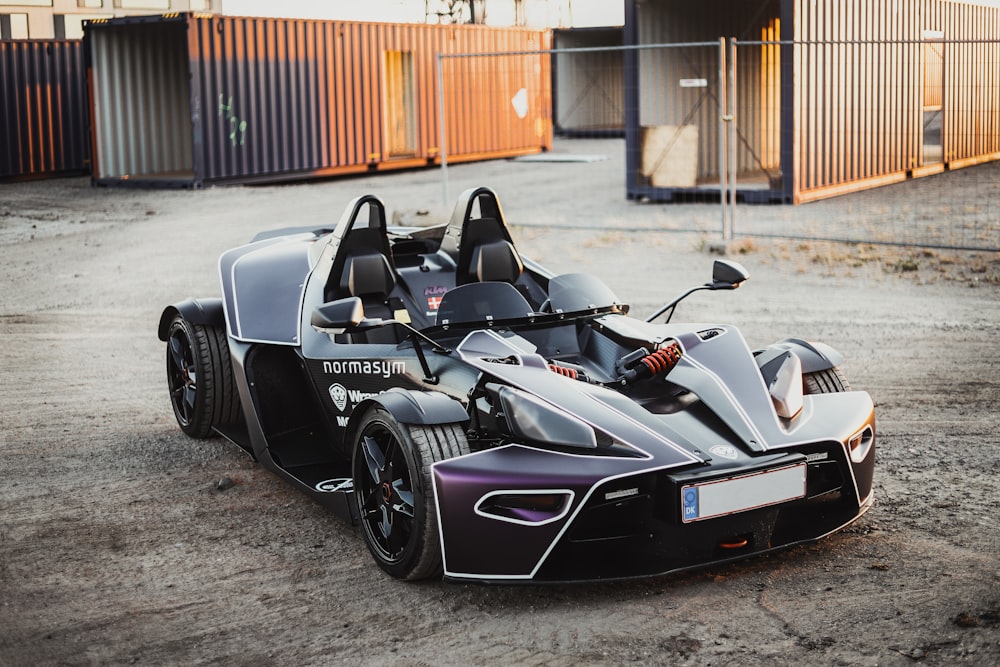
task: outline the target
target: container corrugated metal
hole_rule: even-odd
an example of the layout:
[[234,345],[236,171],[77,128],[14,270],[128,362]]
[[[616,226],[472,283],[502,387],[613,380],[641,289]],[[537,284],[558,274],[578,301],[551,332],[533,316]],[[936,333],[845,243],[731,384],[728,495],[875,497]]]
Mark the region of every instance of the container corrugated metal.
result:
[[[692,5],[675,0],[644,2],[629,0],[626,6],[626,44],[650,45],[736,36],[737,46],[726,58],[735,58],[736,81],[725,109],[732,105],[736,137],[734,153],[738,195],[748,201],[804,202],[927,175],[1000,158],[1000,8],[941,0],[858,1],[774,0],[759,4],[730,1]],[[704,191],[719,171],[718,131],[712,127],[721,107],[710,95],[716,89],[718,56],[673,53],[672,49],[641,50],[629,83],[635,82],[626,134],[630,159],[627,196],[673,199],[678,193]],[[656,188],[644,182],[636,159],[644,126],[684,122],[699,127],[698,186],[691,188]],[[709,79],[703,96],[671,89],[684,72]]]
[[879,0],[861,0],[851,3],[827,3],[818,7],[809,0],[795,0],[795,55],[796,81],[795,96],[794,201],[802,202],[1000,158],[1000,8],[930,0],[913,0],[890,6]]
[[553,55],[553,117],[554,129],[557,134],[586,137],[601,136],[623,136],[625,123],[624,106],[624,67],[622,50],[608,50],[623,46],[622,28],[587,28],[554,31],[552,43],[557,53]]
[[[720,54],[719,37],[735,36],[741,39],[761,40],[762,29],[775,28],[782,4],[777,0],[758,3],[732,2],[687,3],[674,0],[663,2],[639,2],[632,0],[626,4],[625,44],[651,46],[634,54],[635,70],[625,88],[635,85],[626,114],[628,169],[626,180],[627,197],[672,200],[694,194],[700,196],[719,196],[721,141],[719,123],[727,99],[720,99],[720,67],[729,67]],[[766,61],[764,54],[740,59],[736,114],[744,124],[740,131],[748,137],[770,137],[770,151],[766,154],[736,151],[738,173],[761,172],[767,177],[763,187],[755,185],[753,195],[766,201],[780,196],[769,180],[780,181],[780,156],[777,146],[779,115],[762,113],[774,100],[780,84],[775,81],[777,61]],[[643,170],[641,155],[648,152],[647,138],[657,129],[667,132],[665,144],[670,147],[659,162],[689,163],[692,174],[671,185],[659,185]]]
[[47,176],[63,173],[79,173],[88,170],[90,138],[87,129],[87,95],[81,42],[77,40],[1,40],[0,45],[0,129],[3,141],[0,153],[0,179],[28,178]]
[[[434,164],[440,157],[437,75],[437,54],[522,52],[502,57],[444,59],[447,161],[512,156],[551,148],[549,56],[527,53],[549,48],[549,32],[520,29],[250,18],[182,14],[91,22],[84,28],[94,117],[94,181],[99,184],[198,186],[204,183],[281,180]],[[530,103],[524,118],[516,113],[511,101],[523,88]]]

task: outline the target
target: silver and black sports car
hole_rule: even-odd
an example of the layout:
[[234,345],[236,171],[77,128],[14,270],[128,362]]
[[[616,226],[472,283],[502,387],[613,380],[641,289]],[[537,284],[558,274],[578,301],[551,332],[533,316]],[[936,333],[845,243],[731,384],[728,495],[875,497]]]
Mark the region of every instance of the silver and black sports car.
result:
[[171,403],[182,431],[198,438],[221,434],[249,452],[258,462],[362,528],[368,548],[379,566],[400,580],[433,577],[494,582],[591,580],[648,576],[732,560],[820,538],[858,519],[872,504],[875,428],[873,402],[866,392],[851,391],[838,366],[843,357],[828,346],[790,338],[753,351],[733,325],[670,323],[677,302],[697,290],[736,289],[748,276],[738,263],[717,259],[711,281],[689,290],[645,320],[628,316],[628,307],[595,277],[583,274],[556,275],[518,254],[494,191],[482,187],[462,193],[449,224],[424,228],[389,228],[382,201],[370,195],[353,199],[334,229],[287,229],[263,234],[222,256],[219,263],[222,298],[190,299],[164,309],[158,334],[167,344],[166,367]]

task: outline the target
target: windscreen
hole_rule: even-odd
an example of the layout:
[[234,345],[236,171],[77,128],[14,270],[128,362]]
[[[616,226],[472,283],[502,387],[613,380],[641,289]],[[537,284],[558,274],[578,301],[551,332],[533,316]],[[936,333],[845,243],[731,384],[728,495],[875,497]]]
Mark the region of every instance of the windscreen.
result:
[[451,324],[522,318],[530,315],[532,309],[524,297],[511,284],[500,282],[484,282],[463,285],[447,292],[442,300],[437,313],[437,324]]
[[622,304],[607,285],[593,275],[580,273],[558,275],[549,281],[549,298],[552,312],[572,312]]

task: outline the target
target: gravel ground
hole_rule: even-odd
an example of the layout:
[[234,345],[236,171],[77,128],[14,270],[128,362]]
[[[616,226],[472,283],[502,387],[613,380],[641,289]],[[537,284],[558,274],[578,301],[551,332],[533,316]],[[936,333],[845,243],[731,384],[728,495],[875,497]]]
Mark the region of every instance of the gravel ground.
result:
[[[846,374],[876,400],[879,431],[875,507],[851,528],[816,544],[692,573],[627,583],[541,587],[491,587],[434,581],[408,585],[389,579],[371,562],[359,532],[299,494],[222,440],[191,441],[177,429],[166,397],[163,349],[154,332],[161,308],[188,296],[217,295],[217,255],[266,228],[335,221],[351,196],[374,191],[402,218],[444,215],[438,172],[419,171],[280,186],[212,188],[198,191],[148,191],[92,188],[85,178],[0,185],[0,572],[0,664],[283,664],[530,665],[659,664],[987,665],[1000,663],[1000,411],[1000,359],[1000,255],[987,253],[943,253],[802,241],[740,240],[728,249],[753,275],[740,291],[693,296],[677,313],[680,318],[738,324],[753,347],[790,335],[827,342],[847,355]],[[521,251],[558,271],[587,270],[599,275],[641,315],[710,274],[714,205],[641,205],[624,201],[617,142],[558,143],[559,151],[609,152],[611,160],[575,164],[491,162],[449,168],[451,197],[473,184],[497,189]],[[789,209],[775,209],[775,226]]]

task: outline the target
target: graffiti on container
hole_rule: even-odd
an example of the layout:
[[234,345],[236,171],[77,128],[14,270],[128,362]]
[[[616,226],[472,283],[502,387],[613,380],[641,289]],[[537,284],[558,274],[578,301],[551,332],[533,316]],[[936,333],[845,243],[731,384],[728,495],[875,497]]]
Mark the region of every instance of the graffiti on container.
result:
[[230,96],[226,102],[224,95],[219,93],[219,101],[218,116],[229,120],[230,128],[229,138],[233,146],[240,145],[244,145],[247,126],[247,121],[238,117],[232,110],[232,96]]

